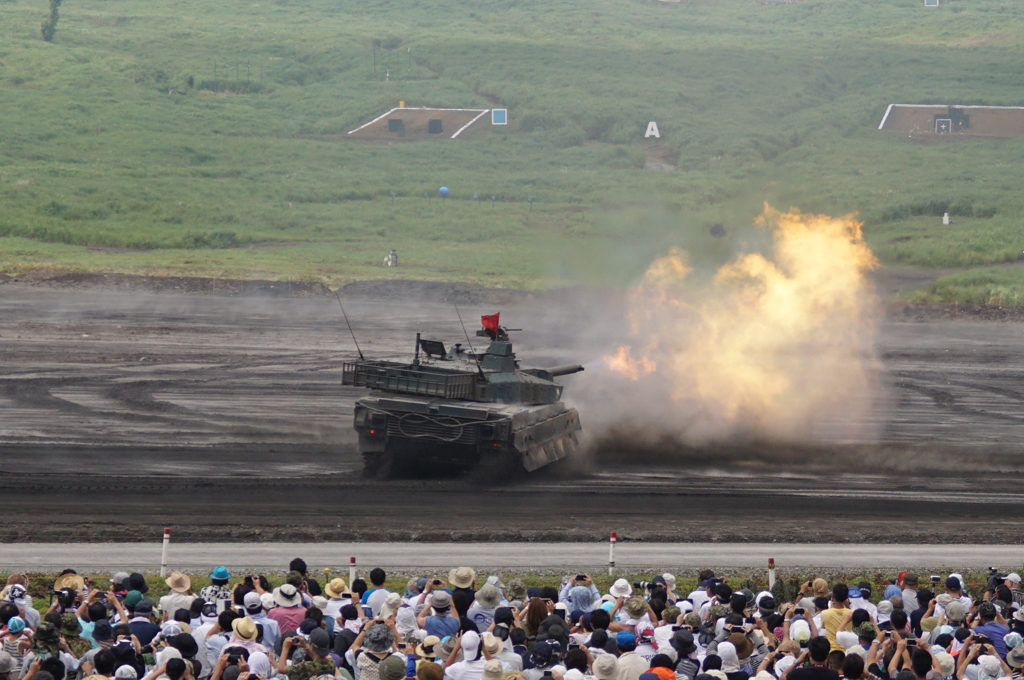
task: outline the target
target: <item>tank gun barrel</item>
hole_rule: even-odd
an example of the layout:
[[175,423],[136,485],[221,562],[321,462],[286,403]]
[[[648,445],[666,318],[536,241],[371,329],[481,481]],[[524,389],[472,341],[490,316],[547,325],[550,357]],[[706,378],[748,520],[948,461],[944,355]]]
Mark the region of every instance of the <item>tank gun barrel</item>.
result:
[[570,365],[563,365],[545,369],[554,377],[557,377],[577,373],[585,370],[583,365],[577,364],[572,364]]

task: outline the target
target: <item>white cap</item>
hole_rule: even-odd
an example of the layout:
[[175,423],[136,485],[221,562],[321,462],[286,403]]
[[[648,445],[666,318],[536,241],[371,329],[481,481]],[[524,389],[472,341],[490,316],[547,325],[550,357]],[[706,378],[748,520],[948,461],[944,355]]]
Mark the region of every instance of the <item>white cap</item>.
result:
[[1007,575],[1005,579],[1019,585],[1021,584],[1021,576],[1014,572]]
[[670,588],[674,588],[676,584],[676,579],[674,575],[670,573],[663,573],[662,577]]

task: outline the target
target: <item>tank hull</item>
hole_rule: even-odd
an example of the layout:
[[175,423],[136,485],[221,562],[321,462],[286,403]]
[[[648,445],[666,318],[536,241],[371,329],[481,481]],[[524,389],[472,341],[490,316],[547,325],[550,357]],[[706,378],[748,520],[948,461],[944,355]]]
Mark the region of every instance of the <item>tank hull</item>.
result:
[[469,401],[421,398],[388,394],[374,394],[357,400],[355,408],[354,424],[359,436],[359,447],[364,456],[367,474],[382,479],[440,467],[490,470],[499,475],[521,471],[531,472],[572,455],[578,448],[577,434],[581,429],[578,412],[560,402],[533,406],[492,404]]

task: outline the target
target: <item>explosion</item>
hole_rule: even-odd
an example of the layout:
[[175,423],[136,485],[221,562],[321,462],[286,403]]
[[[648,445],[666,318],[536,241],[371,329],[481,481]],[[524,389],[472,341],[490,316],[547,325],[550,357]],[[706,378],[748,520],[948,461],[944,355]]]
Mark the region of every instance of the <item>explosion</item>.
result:
[[653,263],[630,296],[630,341],[604,360],[614,373],[641,384],[645,393],[666,395],[672,413],[687,439],[699,440],[739,435],[805,440],[827,422],[831,435],[856,436],[857,417],[870,409],[876,360],[874,349],[877,301],[865,274],[878,264],[860,233],[862,224],[850,216],[839,218],[801,213],[794,209],[782,214],[766,205],[757,225],[774,229],[772,258],[746,253],[717,271],[709,290],[688,284],[691,271],[684,252],[676,249]]

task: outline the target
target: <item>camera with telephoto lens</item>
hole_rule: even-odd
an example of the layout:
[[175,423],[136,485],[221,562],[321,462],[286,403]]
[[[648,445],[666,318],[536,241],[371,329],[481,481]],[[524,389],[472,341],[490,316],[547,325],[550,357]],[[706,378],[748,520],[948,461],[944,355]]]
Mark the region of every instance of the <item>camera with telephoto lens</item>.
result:
[[646,590],[650,587],[650,582],[646,581],[639,581],[637,582],[633,582],[632,585],[633,588],[641,590]]
[[998,586],[1005,580],[1005,575],[1001,575],[997,567],[989,567],[989,577],[986,584],[986,591],[995,591]]

